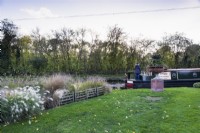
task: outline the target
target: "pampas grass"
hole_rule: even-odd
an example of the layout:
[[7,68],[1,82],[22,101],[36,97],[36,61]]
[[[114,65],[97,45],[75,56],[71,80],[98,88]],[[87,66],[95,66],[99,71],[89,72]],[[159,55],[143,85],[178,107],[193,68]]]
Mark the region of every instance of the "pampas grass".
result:
[[50,76],[46,78],[44,78],[41,82],[41,83],[44,89],[49,91],[49,93],[48,97],[50,97],[54,100],[53,101],[49,99],[46,99],[44,104],[46,109],[56,107],[54,106],[58,106],[58,101],[59,97],[61,94],[56,92],[59,90],[63,90],[63,92],[66,92],[67,84],[71,83],[73,80],[73,78],[69,75],[55,74]]
[[73,78],[69,75],[55,74],[51,76],[43,79],[42,82],[42,84],[45,90],[48,90],[52,95],[56,90],[61,89],[67,88],[67,85],[71,83],[73,80]]

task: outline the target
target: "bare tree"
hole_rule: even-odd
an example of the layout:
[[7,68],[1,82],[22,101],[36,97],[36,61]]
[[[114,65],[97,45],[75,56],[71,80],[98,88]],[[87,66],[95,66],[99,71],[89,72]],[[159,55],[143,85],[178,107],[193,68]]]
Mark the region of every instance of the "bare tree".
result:
[[33,48],[36,56],[46,56],[44,55],[50,56],[50,48],[51,48],[48,42],[48,39],[44,36],[41,35],[40,30],[39,28],[35,28],[37,29],[33,30],[31,35],[33,42]]
[[105,43],[105,49],[107,53],[108,59],[108,63],[110,64],[107,64],[110,72],[117,73],[122,69],[123,67],[125,72],[126,59],[123,58],[125,54],[126,50],[126,42],[125,44],[126,35],[123,31],[121,27],[120,29],[116,24],[114,27],[110,27],[108,33],[107,37],[107,41]]
[[86,40],[86,36],[87,30],[82,28],[82,29],[77,30],[76,33],[76,38],[75,38],[77,46],[78,56],[78,62],[77,67],[78,65],[78,70],[82,72],[87,72],[87,66],[88,50],[89,50],[88,46],[89,46],[87,41]]
[[71,29],[69,29],[63,28],[61,31],[60,37],[62,41],[60,44],[60,50],[63,56],[64,61],[66,61],[66,63],[64,63],[66,66],[66,70],[67,68],[70,73],[71,71],[71,58],[70,54],[71,56],[71,51],[73,47],[75,35],[75,32]]
[[163,39],[164,44],[168,44],[171,48],[174,54],[174,67],[180,67],[181,63],[180,64],[181,58],[182,55],[183,57],[183,52],[185,51],[186,47],[190,46],[192,44],[192,40],[189,39],[182,34],[184,33],[175,33],[175,34],[167,36],[166,35]]

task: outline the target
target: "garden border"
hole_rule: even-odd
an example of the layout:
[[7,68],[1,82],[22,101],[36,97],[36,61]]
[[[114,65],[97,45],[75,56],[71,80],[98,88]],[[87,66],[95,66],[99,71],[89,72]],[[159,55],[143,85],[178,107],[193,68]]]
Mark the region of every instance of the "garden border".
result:
[[76,102],[92,98],[97,97],[103,95],[104,95],[104,91],[105,87],[103,86],[101,87],[91,88],[87,89],[84,91],[73,92],[67,93],[62,96],[63,97],[59,99],[59,105],[63,105],[68,104],[74,102]]

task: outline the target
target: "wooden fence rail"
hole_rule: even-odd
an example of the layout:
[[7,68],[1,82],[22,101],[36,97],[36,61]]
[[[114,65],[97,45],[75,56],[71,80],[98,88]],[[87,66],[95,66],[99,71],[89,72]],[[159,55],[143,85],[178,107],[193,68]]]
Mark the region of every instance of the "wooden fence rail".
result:
[[67,93],[63,95],[59,102],[60,105],[68,104],[74,102],[75,102],[83,100],[88,99],[102,95],[104,95],[104,87],[99,87],[95,88],[90,88],[84,91],[75,92]]

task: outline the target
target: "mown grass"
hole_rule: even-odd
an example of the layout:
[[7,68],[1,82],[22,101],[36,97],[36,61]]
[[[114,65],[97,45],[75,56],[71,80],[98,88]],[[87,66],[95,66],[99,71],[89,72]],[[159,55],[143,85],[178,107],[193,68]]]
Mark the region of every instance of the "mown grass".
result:
[[80,102],[70,104],[47,111],[43,113],[43,115],[38,116],[32,120],[31,125],[26,121],[5,126],[1,125],[1,133],[71,133],[101,133],[105,132],[120,133],[174,133],[196,133],[200,131],[200,89],[188,88],[171,88],[169,89],[165,89],[164,92],[160,92],[156,93],[148,89],[128,90],[118,90],[114,91],[110,94],[102,96],[92,99]]

